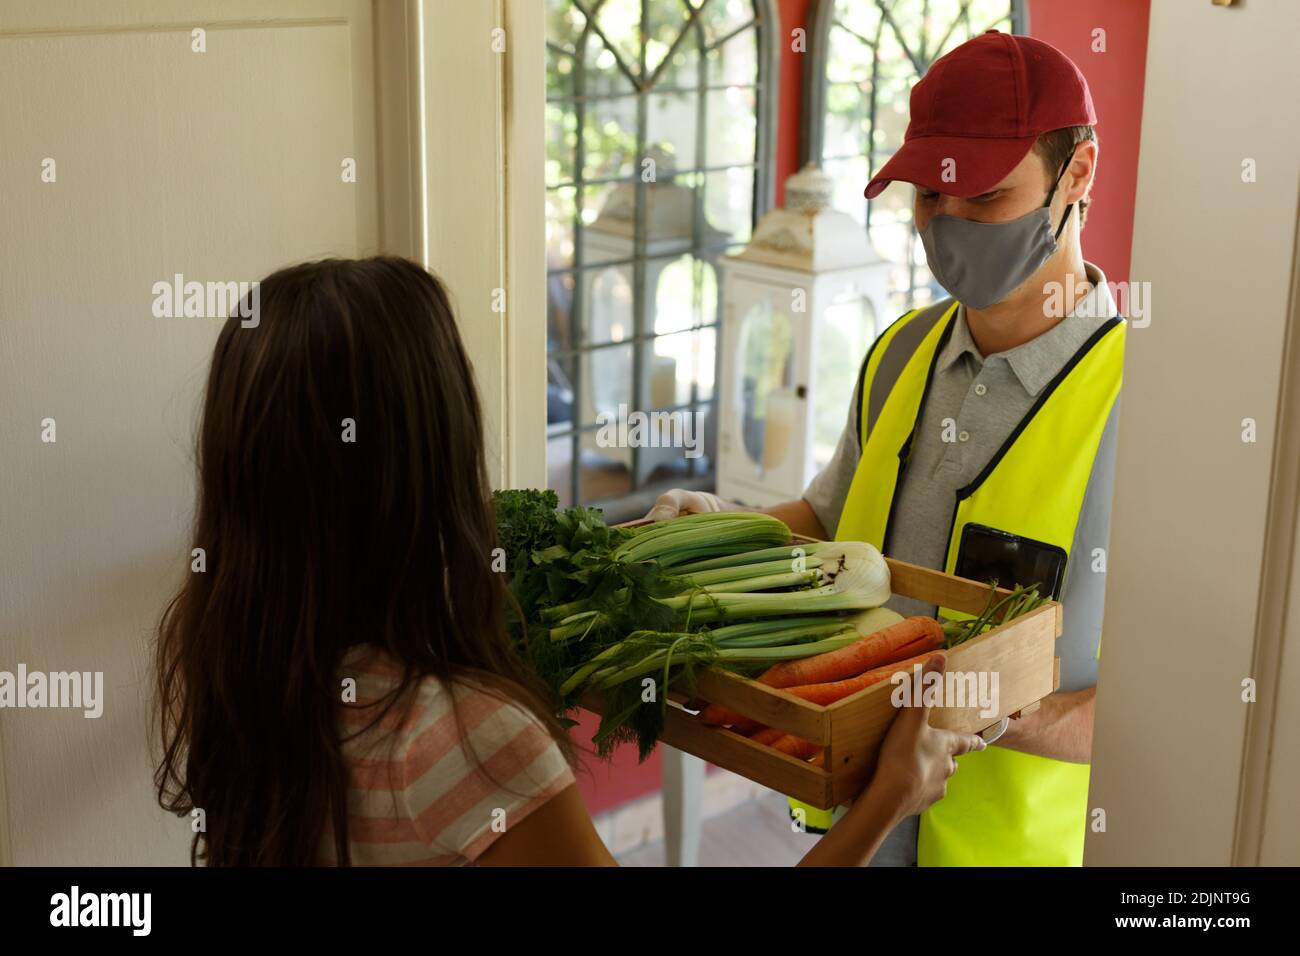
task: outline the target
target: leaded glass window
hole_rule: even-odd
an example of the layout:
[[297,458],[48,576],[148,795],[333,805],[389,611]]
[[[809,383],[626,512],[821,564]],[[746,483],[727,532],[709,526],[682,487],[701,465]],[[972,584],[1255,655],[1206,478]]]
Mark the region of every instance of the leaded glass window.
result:
[[[602,505],[611,519],[631,517],[666,486],[712,488],[715,459],[713,419],[720,306],[715,262],[744,244],[771,200],[775,37],[771,0],[548,0],[547,52],[548,480],[563,502]],[[705,453],[689,458],[680,447],[610,447],[601,441],[601,415],[616,415],[621,405],[632,411],[678,411],[698,416]]]

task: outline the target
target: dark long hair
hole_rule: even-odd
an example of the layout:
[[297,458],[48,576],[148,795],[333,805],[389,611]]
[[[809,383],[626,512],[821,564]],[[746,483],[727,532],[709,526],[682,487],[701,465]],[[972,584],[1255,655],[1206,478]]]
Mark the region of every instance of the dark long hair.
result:
[[154,777],[161,806],[179,815],[202,809],[207,830],[195,834],[190,860],[211,865],[312,864],[331,835],[338,862],[348,864],[347,773],[340,730],[341,660],[354,644],[376,644],[400,664],[403,677],[369,726],[406,703],[424,677],[450,684],[467,677],[531,708],[569,756],[568,739],[549,706],[550,698],[514,653],[503,624],[504,581],[491,567],[495,535],[483,450],[482,416],[469,363],[444,289],[426,270],[403,259],[380,257],[360,261],[330,260],[286,268],[261,281],[256,323],[231,316],[214,347],[198,442],[198,499],[192,548],[202,548],[206,569],[192,571],[162,616],[157,641],[157,716],[164,751]]

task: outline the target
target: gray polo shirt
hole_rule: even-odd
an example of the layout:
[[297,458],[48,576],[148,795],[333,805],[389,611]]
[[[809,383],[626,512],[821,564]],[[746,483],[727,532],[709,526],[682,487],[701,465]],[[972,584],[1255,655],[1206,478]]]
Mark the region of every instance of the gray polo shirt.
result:
[[[982,356],[971,337],[963,307],[959,307],[952,333],[939,355],[914,440],[912,456],[902,478],[886,549],[890,557],[941,570],[945,563],[957,491],[972,481],[1028,412],[1039,395],[1094,332],[1117,312],[1103,273],[1093,264],[1084,264],[1092,287],[1073,313],[1041,335],[1006,352]],[[1066,628],[1058,643],[1063,691],[1095,686],[1104,596],[1104,574],[1092,572],[1094,548],[1107,548],[1112,466],[1093,469],[1105,487],[1088,487],[1062,591]],[[859,383],[850,404],[847,422],[831,461],[812,481],[803,495],[829,534],[834,535],[862,452],[857,423],[861,399]],[[890,835],[877,858],[876,865],[907,865],[915,862],[916,818],[911,818]],[[902,614],[934,615],[937,608],[897,595],[887,605]],[[1107,424],[1099,454],[1113,454],[1118,401]]]

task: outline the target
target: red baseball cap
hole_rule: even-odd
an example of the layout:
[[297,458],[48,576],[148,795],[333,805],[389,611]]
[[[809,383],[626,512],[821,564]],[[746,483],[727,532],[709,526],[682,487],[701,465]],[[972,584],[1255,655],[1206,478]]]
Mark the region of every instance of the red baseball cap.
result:
[[910,119],[901,148],[869,182],[864,195],[873,199],[892,181],[901,180],[960,197],[973,197],[989,191],[1021,161],[1042,133],[1070,126],[1095,125],[1096,117],[1087,82],[1078,67],[1060,51],[1042,40],[991,30],[962,44],[934,62],[910,93]]

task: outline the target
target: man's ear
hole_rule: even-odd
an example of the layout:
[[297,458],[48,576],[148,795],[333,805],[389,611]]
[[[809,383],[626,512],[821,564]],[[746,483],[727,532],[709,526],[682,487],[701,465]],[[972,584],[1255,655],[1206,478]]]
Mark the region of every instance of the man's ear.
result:
[[1087,140],[1077,145],[1067,169],[1062,184],[1066,203],[1076,203],[1080,200],[1088,198],[1096,172],[1099,150],[1098,143],[1093,140]]

